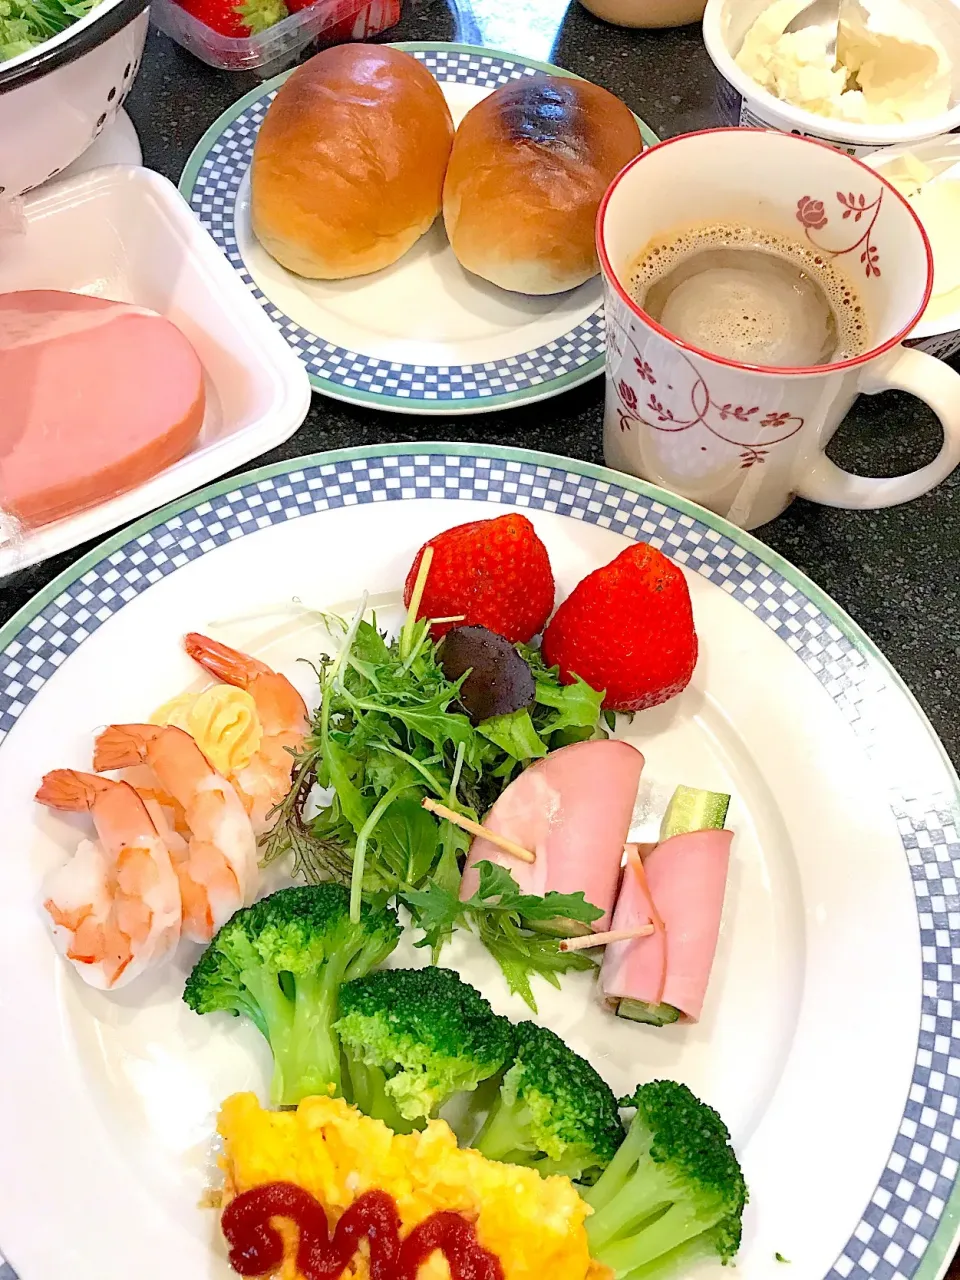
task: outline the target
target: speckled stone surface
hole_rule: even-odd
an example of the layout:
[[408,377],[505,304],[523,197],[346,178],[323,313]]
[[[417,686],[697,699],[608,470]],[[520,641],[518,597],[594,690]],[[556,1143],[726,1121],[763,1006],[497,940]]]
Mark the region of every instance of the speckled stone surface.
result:
[[[798,501],[783,516],[758,532],[760,537],[804,571],[837,600],[882,649],[912,689],[956,763],[960,757],[960,471],[935,492],[907,506],[876,512],[843,512]],[[573,2],[567,12],[550,0],[479,0],[474,9],[448,6],[443,0],[407,0],[402,22],[383,38],[479,41],[552,60],[613,90],[663,137],[716,124],[716,78],[696,27],[660,32],[629,31],[607,26]],[[305,424],[286,445],[258,462],[325,449],[402,440],[459,440],[531,447],[601,463],[602,380],[554,399],[495,415],[423,419],[393,416],[316,397]],[[176,180],[193,146],[219,113],[258,82],[252,76],[214,72],[152,30],[143,66],[128,105],[141,139],[145,163]],[[830,449],[837,463],[864,474],[897,475],[930,461],[939,446],[939,431],[931,413],[916,401],[894,392],[858,402]],[[20,574],[2,587],[0,606],[4,618],[79,554],[80,549]]]

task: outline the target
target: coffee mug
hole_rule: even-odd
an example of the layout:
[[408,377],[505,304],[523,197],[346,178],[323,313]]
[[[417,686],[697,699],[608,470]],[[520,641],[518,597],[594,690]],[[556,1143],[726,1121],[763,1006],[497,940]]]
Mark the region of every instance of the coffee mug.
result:
[[[597,240],[604,285],[607,340],[604,441],[606,463],[687,497],[748,529],[762,525],[782,512],[796,495],[837,508],[878,508],[910,501],[940,483],[960,463],[960,375],[935,358],[901,345],[922,316],[932,291],[933,257],[923,228],[909,205],[884,179],[855,159],[807,138],[747,129],[717,129],[674,138],[642,153],[615,178],[598,211]],[[853,358],[813,368],[772,368],[740,363],[697,349],[674,336],[644,312],[628,293],[629,269],[648,244],[698,223],[732,222],[805,242],[842,270],[860,298],[869,325],[870,349]],[[826,457],[825,448],[859,393],[873,394],[894,387],[925,400],[941,421],[944,443],[935,461],[907,475],[894,478],[863,478],[842,470]]]

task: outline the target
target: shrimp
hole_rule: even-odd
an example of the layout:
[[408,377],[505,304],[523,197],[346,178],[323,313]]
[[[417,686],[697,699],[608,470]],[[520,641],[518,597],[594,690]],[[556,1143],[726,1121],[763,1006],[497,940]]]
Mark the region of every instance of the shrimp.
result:
[[267,825],[267,815],[289,792],[294,761],[292,753],[300,750],[309,725],[307,708],[301,696],[288,679],[257,659],[197,633],[190,633],[184,637],[185,652],[218,679],[244,690],[252,696],[262,728],[260,747],[249,763],[231,775],[231,780],[245,804],[257,831],[263,831]]
[[213,768],[189,734],[175,727],[141,724],[111,725],[100,734],[95,743],[94,768],[98,771],[122,769],[143,763],[149,764],[165,795],[181,810],[188,839],[172,849],[174,866],[179,881],[183,907],[183,932],[194,941],[207,942],[235,911],[255,898],[259,877],[255,836],[248,816],[232,785]]
[[167,960],[177,946],[181,930],[181,890],[167,849],[136,790],[128,784],[62,768],[45,775],[35,799],[53,809],[90,812],[100,843],[82,840],[70,861],[47,878],[44,906],[54,924],[54,942],[87,984],[102,990],[122,987],[146,970]]

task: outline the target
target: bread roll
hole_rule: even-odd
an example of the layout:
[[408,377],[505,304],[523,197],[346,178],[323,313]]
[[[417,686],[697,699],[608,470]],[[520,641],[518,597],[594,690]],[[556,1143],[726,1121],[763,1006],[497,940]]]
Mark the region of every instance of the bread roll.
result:
[[461,121],[452,149],[443,192],[444,223],[454,252],[464,268],[506,289],[529,294],[550,294],[572,289],[599,272],[594,225],[600,200],[615,174],[643,148],[638,124],[626,106],[606,90],[581,80],[538,75],[505,85],[473,107]]
[[428,230],[440,210],[443,180],[453,137],[452,119],[441,89],[429,72],[411,55],[388,47],[353,43],[324,50],[297,69],[281,87],[266,114],[255,145],[251,176],[252,227],[263,248],[285,267],[302,276],[319,279],[339,279],[375,272],[395,262]]

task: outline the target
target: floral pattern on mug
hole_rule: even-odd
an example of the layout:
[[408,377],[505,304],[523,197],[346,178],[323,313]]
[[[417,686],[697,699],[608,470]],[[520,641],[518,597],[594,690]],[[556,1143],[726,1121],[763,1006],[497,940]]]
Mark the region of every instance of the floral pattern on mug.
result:
[[[746,469],[764,461],[772,447],[789,439],[802,429],[804,422],[803,416],[780,410],[765,410],[760,406],[718,401],[711,393],[705,378],[695,363],[682,353],[678,353],[694,378],[686,394],[686,402],[667,403],[664,391],[643,393],[622,375],[615,384],[620,432],[629,432],[638,424],[658,432],[680,433],[701,426],[715,438],[738,450],[741,467]],[[658,380],[653,368],[637,347],[629,331],[611,317],[607,319],[610,346],[622,357],[628,346],[634,351],[633,366],[641,380],[649,385],[656,385]],[[743,432],[734,430],[737,423],[763,431],[764,439],[742,439]],[[661,379],[667,391],[674,389]]]
[[819,230],[826,226],[828,222],[824,209],[823,201],[816,200],[809,196],[804,196],[798,203],[797,218],[805,227]]
[[851,253],[862,247],[860,259],[868,279],[872,276],[880,277],[879,250],[872,241],[872,234],[881,210],[884,193],[882,187],[872,202],[862,193],[836,191],[836,199],[843,210],[841,221],[852,219],[855,225],[865,218],[870,217],[859,237],[852,243],[836,248],[823,244],[812,235],[812,231],[821,231],[831,222],[825,211],[825,203],[808,195],[801,197],[797,204],[796,218],[804,228],[806,238],[812,246],[832,259]]
[[732,417],[737,420],[743,422],[748,422],[752,416],[759,412],[759,406],[755,406],[749,409],[742,405],[735,406],[731,403],[727,403],[719,407],[720,418],[725,421],[728,417]]

